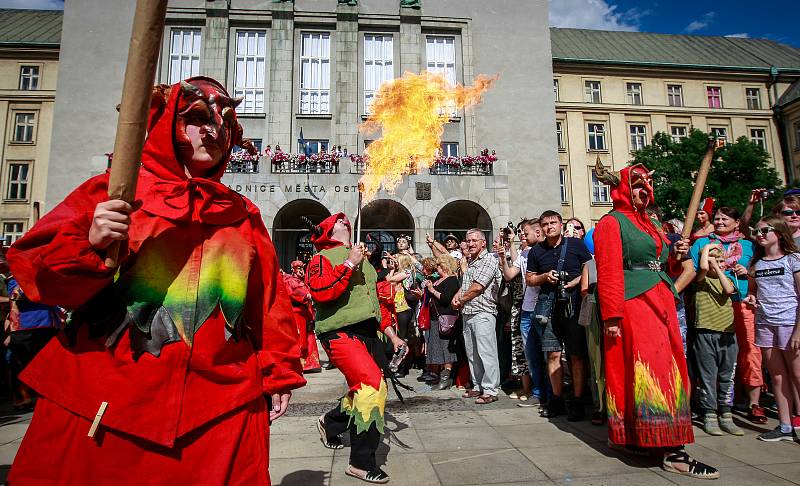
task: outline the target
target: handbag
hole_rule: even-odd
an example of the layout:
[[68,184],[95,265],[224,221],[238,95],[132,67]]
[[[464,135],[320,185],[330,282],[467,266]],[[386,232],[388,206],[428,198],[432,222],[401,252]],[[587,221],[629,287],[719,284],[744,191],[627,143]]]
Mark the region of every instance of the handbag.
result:
[[426,291],[423,295],[422,302],[419,308],[417,316],[417,327],[421,330],[426,330],[430,329],[431,323],[430,316],[429,297]]
[[[436,308],[438,316],[438,331],[440,335],[445,336],[449,336],[452,332],[458,317],[457,315],[444,315],[439,313],[438,306],[435,302],[435,299],[431,299],[430,301]],[[426,297],[428,294],[426,291]]]

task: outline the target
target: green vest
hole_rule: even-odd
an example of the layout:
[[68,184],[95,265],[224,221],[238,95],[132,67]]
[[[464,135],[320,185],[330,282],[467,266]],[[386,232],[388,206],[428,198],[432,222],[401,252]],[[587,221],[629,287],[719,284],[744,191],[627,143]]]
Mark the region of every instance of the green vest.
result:
[[[338,298],[332,301],[315,303],[316,313],[316,321],[315,330],[318,335],[335,330],[373,318],[380,322],[381,318],[380,307],[377,294],[377,273],[368,261],[364,260],[361,265],[354,268],[346,291]],[[350,249],[342,245],[337,247],[320,251],[320,255],[328,259],[334,267],[343,263],[347,259]]]
[[[623,265],[625,292],[625,299],[629,300],[648,291],[662,281],[668,285],[675,295],[675,290],[672,281],[664,270],[669,254],[667,243],[663,243],[660,258],[657,254],[656,243],[650,235],[641,230],[625,215],[616,211],[608,213],[618,221],[621,235],[623,255]],[[652,222],[657,226],[657,222]]]

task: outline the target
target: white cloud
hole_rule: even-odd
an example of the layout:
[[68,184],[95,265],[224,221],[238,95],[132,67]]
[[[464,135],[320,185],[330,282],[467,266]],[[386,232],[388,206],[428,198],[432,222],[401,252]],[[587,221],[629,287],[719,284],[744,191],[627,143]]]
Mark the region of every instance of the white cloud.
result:
[[699,19],[697,19],[688,24],[685,30],[688,33],[692,33],[705,28],[711,23],[712,23],[717,14],[712,11],[706,13]]
[[0,8],[13,9],[38,9],[63,10],[64,6],[64,0],[0,0]]
[[724,36],[724,37],[735,38],[749,38],[751,37],[750,34],[746,33],[735,33],[733,34],[729,34]]
[[639,31],[640,19],[651,12],[634,8],[626,11],[618,11],[617,5],[612,4],[605,0],[550,0],[550,13],[549,18],[551,26],[558,27],[584,28],[589,29],[627,31]]

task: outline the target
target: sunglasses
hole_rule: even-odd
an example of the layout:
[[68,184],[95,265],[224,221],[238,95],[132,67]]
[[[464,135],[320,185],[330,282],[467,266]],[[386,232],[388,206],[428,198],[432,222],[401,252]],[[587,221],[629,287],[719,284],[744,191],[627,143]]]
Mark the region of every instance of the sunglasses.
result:
[[785,209],[779,212],[784,216],[790,216],[794,215],[796,216],[800,216],[800,209],[793,210],[791,209]]
[[771,226],[763,226],[765,227],[757,228],[751,228],[751,232],[753,236],[758,237],[756,236],[766,237],[770,232],[774,232],[775,228]]
[[572,227],[576,230],[582,230],[584,226],[576,225]]

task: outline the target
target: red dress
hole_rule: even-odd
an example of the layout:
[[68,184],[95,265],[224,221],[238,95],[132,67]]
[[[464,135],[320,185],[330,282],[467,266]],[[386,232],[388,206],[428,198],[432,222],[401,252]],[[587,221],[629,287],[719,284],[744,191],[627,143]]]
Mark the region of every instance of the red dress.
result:
[[309,289],[304,280],[293,275],[284,273],[283,276],[287,291],[291,300],[293,313],[298,332],[298,337],[301,355],[304,371],[320,369],[319,352],[313,327],[314,315],[314,310]]
[[[663,281],[637,296],[626,300],[623,264],[623,234],[620,229],[620,224],[614,217],[606,216],[598,223],[594,235],[597,265],[599,302],[602,319],[620,318],[621,338],[604,337],[605,365],[609,439],[616,444],[646,447],[665,447],[678,446],[694,442],[689,405],[689,384],[673,291]],[[622,170],[620,184],[611,190],[615,210],[628,218],[638,230],[650,236],[658,254],[668,250],[666,238],[644,213],[633,209],[629,175],[634,166]]]
[[[102,253],[89,246],[88,234],[96,204],[107,199],[108,174],[97,175],[76,189],[10,249],[7,258],[21,286],[32,300],[76,310],[67,328],[34,359],[20,378],[42,396],[11,470],[8,482],[14,485],[52,481],[73,484],[268,484],[268,416],[263,395],[285,392],[303,385],[296,335],[289,299],[279,276],[276,255],[257,206],[219,182],[225,163],[209,179],[187,178],[173,148],[173,130],[177,109],[182,105],[181,89],[175,84],[165,105],[154,116],[145,147],[137,191],[143,207],[132,214],[128,243],[122,247],[120,270],[105,267]],[[95,438],[86,435],[102,401],[108,405]]]

